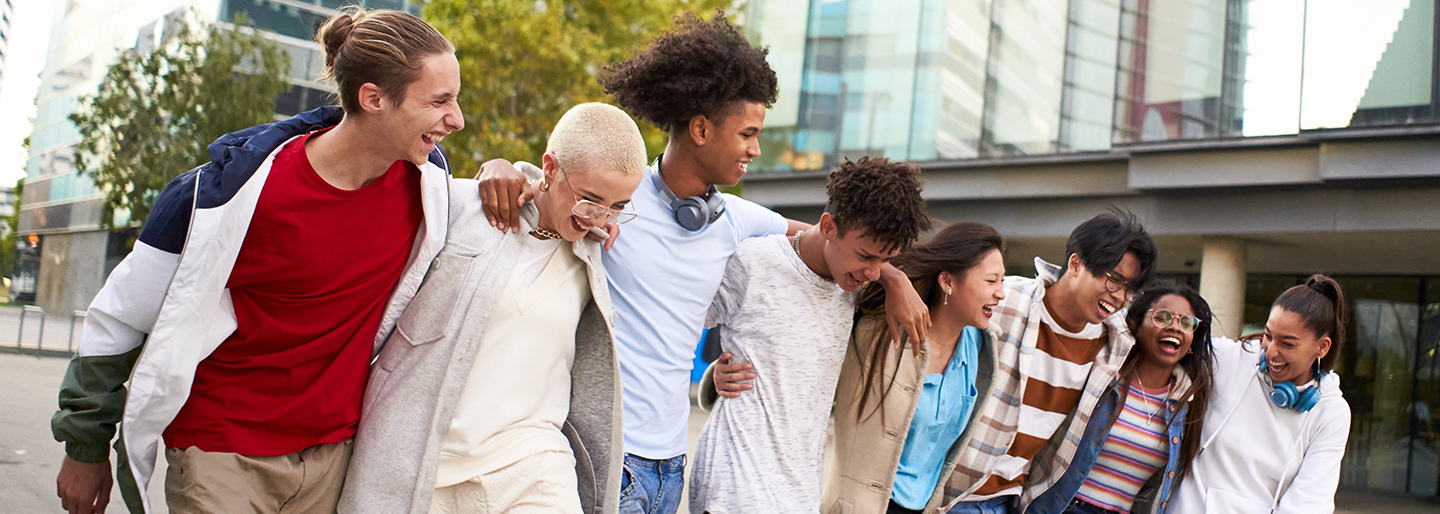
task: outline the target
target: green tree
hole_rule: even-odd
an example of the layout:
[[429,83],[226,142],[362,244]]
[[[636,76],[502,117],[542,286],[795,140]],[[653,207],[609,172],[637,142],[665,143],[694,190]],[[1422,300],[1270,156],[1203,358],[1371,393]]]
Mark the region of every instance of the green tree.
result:
[[[672,16],[688,11],[706,13],[733,5],[735,0],[432,0],[423,7],[423,17],[454,43],[461,68],[462,89],[459,99],[466,116],[466,129],[445,138],[452,171],[458,176],[470,176],[478,171],[478,159],[537,160],[543,152],[549,132],[565,111],[577,103],[606,100],[596,78],[601,66],[631,57],[670,26]],[[662,150],[667,136],[642,121],[640,125],[652,157]]]
[[[80,100],[89,107],[69,116],[83,137],[74,154],[78,168],[86,169],[106,198],[102,222],[108,228],[115,228],[115,211],[129,211],[129,227],[137,227],[146,219],[160,190],[173,178],[198,165],[210,161],[205,147],[223,134],[273,120],[277,96],[289,88],[287,77],[290,64],[287,54],[273,42],[264,39],[249,29],[231,30],[207,23],[194,27],[182,22],[165,27],[176,32],[148,53],[127,51],[110,67],[96,94]],[[243,16],[233,26],[244,27]]]
[[[4,220],[9,229],[4,238],[0,238],[0,275],[7,276],[12,276],[14,271],[16,244],[18,229],[18,223],[25,178],[20,178],[13,188],[15,199],[13,206],[13,212]],[[28,136],[25,144],[28,146]],[[8,301],[8,299],[0,300],[1,301]]]

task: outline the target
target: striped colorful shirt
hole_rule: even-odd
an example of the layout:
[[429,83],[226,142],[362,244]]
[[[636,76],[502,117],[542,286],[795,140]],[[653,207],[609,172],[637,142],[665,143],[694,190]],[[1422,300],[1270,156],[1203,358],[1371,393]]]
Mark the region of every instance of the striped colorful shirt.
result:
[[1106,345],[1108,338],[1102,324],[1090,324],[1073,333],[1067,331],[1055,322],[1045,307],[1039,311],[1042,317],[1035,351],[1031,357],[1020,412],[1016,437],[1008,452],[998,463],[993,474],[968,500],[977,500],[1019,493],[1028,473],[1030,462],[1076,407],[1082,394],[1093,363],[1100,349]]
[[1169,386],[1156,390],[1146,390],[1137,383],[1131,385],[1122,410],[1109,432],[1108,437],[1086,479],[1076,496],[1083,501],[1107,509],[1129,513],[1135,497],[1147,480],[1167,462],[1169,447],[1166,440],[1166,413],[1164,409],[1164,400],[1169,391]]

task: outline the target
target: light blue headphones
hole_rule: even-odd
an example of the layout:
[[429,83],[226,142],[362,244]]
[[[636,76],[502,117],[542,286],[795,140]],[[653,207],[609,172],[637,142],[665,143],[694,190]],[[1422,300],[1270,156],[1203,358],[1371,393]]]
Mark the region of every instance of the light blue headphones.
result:
[[658,157],[655,164],[656,170],[654,180],[657,189],[662,195],[665,202],[671,207],[673,215],[678,224],[689,231],[698,231],[719,219],[725,210],[725,202],[723,196],[715,185],[710,185],[703,196],[679,198],[671,191],[658,172],[659,166]]
[[[1323,373],[1317,359],[1312,369],[1315,385],[1302,391],[1294,383],[1284,382],[1272,384],[1272,390],[1269,395],[1270,399],[1277,407],[1289,409],[1299,412],[1307,412],[1317,405],[1321,395],[1319,383]],[[1262,350],[1259,368],[1262,373],[1268,373],[1268,362]]]

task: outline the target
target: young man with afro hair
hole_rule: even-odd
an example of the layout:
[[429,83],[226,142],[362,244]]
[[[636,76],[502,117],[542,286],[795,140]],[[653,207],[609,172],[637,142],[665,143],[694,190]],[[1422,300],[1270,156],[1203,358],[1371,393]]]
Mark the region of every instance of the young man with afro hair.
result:
[[[754,47],[719,11],[708,22],[693,14],[678,16],[673,30],[657,38],[638,56],[603,68],[599,81],[616,105],[670,133],[665,151],[648,169],[632,201],[637,217],[604,255],[603,262],[616,311],[615,333],[622,377],[625,455],[620,513],[674,514],[682,497],[690,402],[688,395],[693,358],[706,313],[719,288],[727,261],[741,242],[750,238],[793,233],[808,227],[741,198],[719,192],[716,185],[736,185],[760,152],[758,136],[763,128],[766,110],[778,97],[777,77],[766,61],[767,49]],[[479,192],[491,223],[505,230],[519,226],[515,206],[527,200],[524,175],[502,159],[484,165]],[[929,325],[926,309],[904,274],[887,265],[879,278],[894,299],[887,308],[892,326],[922,340]],[[719,365],[717,373],[751,379],[747,364]]]
[[929,228],[917,170],[912,165],[869,157],[845,163],[828,178],[828,204],[816,227],[786,237],[777,235],[743,241],[731,256],[723,280],[708,313],[705,325],[719,328],[724,348],[755,367],[754,390],[741,396],[719,400],[700,435],[690,481],[689,506],[691,513],[814,513],[821,507],[822,459],[830,410],[850,337],[857,291],[864,283],[878,279],[881,267],[911,244],[920,232]]

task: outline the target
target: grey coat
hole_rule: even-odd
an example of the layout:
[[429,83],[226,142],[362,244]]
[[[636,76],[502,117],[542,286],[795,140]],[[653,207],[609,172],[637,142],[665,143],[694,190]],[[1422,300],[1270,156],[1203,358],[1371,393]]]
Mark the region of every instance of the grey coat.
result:
[[[450,425],[493,309],[517,263],[517,238],[528,237],[536,212],[532,203],[522,208],[522,230],[517,234],[504,234],[488,224],[476,197],[474,181],[456,180],[451,188],[449,237],[416,296],[397,322],[397,328],[380,352],[369,379],[353,455],[339,505],[339,513],[425,513],[429,509],[437,473],[442,438]],[[619,368],[612,335],[613,311],[598,244],[588,240],[573,244],[576,255],[587,265],[592,296],[582,312],[577,329],[569,414],[562,429],[575,455],[580,500],[586,514],[617,512],[623,450]]]

